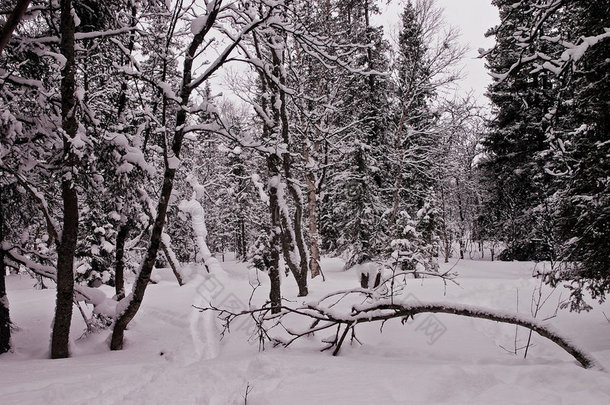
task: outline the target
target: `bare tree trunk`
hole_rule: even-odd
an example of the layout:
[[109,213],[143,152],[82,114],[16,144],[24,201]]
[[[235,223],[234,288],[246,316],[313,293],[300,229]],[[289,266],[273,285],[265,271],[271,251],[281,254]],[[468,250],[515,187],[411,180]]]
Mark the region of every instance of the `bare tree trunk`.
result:
[[58,248],[56,305],[51,342],[51,358],[64,358],[69,356],[69,335],[72,313],[74,282],[73,270],[78,230],[78,198],[75,186],[75,171],[71,169],[76,165],[76,157],[72,150],[70,139],[75,138],[77,131],[75,89],[75,72],[76,68],[74,47],[75,25],[72,13],[72,0],[62,0],[60,4],[61,10],[60,29],[61,35],[60,50],[66,61],[62,70],[61,91],[62,115],[62,125],[64,144],[64,166],[62,176],[63,224],[60,243]]
[[4,261],[4,253],[0,248],[0,354],[6,352],[10,349],[11,327],[8,297],[6,293],[5,277],[6,271]]
[[272,154],[267,157],[270,178],[275,178],[277,183],[269,188],[275,188],[275,196],[279,222],[281,226],[280,228],[280,242],[285,263],[295,278],[299,291],[299,296],[305,296],[308,294],[307,281],[307,275],[308,271],[303,272],[302,268],[303,262],[303,256],[300,255],[300,263],[296,263],[296,253],[300,253],[301,248],[295,246],[296,233],[293,223],[287,211],[287,204],[284,193],[279,191],[281,179],[279,172],[279,167],[281,160],[278,155]]
[[123,299],[125,295],[124,280],[124,269],[125,265],[124,258],[124,251],[125,245],[129,231],[130,227],[126,222],[120,225],[119,230],[117,234],[116,243],[115,250],[116,248],[115,263],[115,291],[117,300]]
[[318,216],[318,208],[314,174],[308,169],[305,175],[307,186],[308,210],[308,224],[309,238],[310,256],[309,265],[312,279],[321,274],[324,280],[324,276],[321,271],[320,262],[320,252],[318,240],[319,238],[317,226]]
[[[279,269],[281,234],[281,217],[278,196],[278,185],[273,181],[269,181],[269,205],[271,220],[270,251],[270,258],[271,262],[267,265],[270,279],[270,294],[269,296],[273,313],[279,313],[281,305],[281,289]],[[267,157],[267,162],[270,178],[271,179],[276,176],[279,178],[279,170],[273,161],[274,155]]]
[[[303,142],[303,158],[305,165],[305,177],[307,189],[308,226],[309,238],[309,248],[310,252],[309,266],[312,279],[321,274],[324,281],[324,276],[321,270],[320,263],[319,234],[318,236],[318,214],[317,193],[315,181],[315,175],[310,165],[310,158],[309,149],[307,142]],[[314,147],[314,152],[319,151],[319,143],[315,140]]]
[[462,232],[460,232],[459,247],[460,245],[460,259],[464,260],[464,254],[465,248],[464,237]]
[[[122,80],[121,87],[118,102],[117,115],[121,120],[127,104],[127,93],[128,85],[127,80]],[[135,32],[131,31],[129,35],[129,42],[127,47],[128,51],[128,55],[131,56],[133,52],[135,45]],[[137,21],[136,18],[137,10],[136,6],[132,6],[131,9],[130,25],[134,30],[137,25]],[[121,53],[121,59],[123,64],[126,63],[122,60],[124,56]]]
[[[152,232],[148,248],[131,295],[124,299],[129,299],[129,303],[125,310],[116,320],[112,335],[110,346],[111,350],[120,350],[123,346],[123,342],[124,332],[127,326],[136,314],[140,306],[153,269],[161,242],[161,238],[167,210],[175,176],[175,170],[166,166],[163,185],[157,208],[157,214],[153,225]],[[179,142],[174,141],[175,152],[179,152],[181,144],[181,138]],[[176,125],[183,125],[184,122]]]
[[4,25],[0,34],[0,55],[8,43],[15,29],[26,12],[30,2],[30,0],[18,0],[13,11],[8,18]]
[[[124,278],[125,261],[124,263],[125,244],[131,227],[127,211],[125,215],[122,219],[117,235],[115,249],[115,287],[116,299],[120,300],[125,297]],[[123,115],[127,105],[127,94],[128,84],[126,79],[121,82],[121,88],[118,101],[117,114],[119,121],[123,121]],[[135,32],[131,31],[129,35],[128,52],[131,57],[135,44]],[[131,13],[130,26],[135,29],[136,25],[136,19],[137,7],[131,6]],[[125,56],[121,55],[121,63],[125,65],[124,57]]]
[[[299,256],[299,266],[297,271],[293,271],[299,290],[299,296],[304,296],[308,295],[307,282],[307,278],[309,271],[309,261],[308,263],[309,252],[305,243],[302,226],[303,210],[303,200],[301,191],[292,174],[292,160],[290,154],[286,152],[282,156],[282,164],[287,185],[288,191],[293,201],[295,207],[294,218],[292,226],[294,234],[294,242],[298,250]],[[290,145],[288,114],[286,110],[286,94],[283,88],[276,86],[280,101],[279,116],[281,127],[281,133],[282,139],[286,145]],[[277,76],[282,86],[286,86],[286,80],[282,70],[283,57],[277,49],[271,50],[274,67],[274,72]],[[284,235],[287,237],[293,235]]]
[[446,202],[445,197],[444,187],[440,187],[442,206],[442,230],[444,249],[444,262],[448,264],[449,260],[451,251],[451,238],[447,226]]
[[6,267],[4,261],[4,252],[2,249],[1,245],[4,240],[4,213],[2,203],[0,200],[0,354],[10,350],[11,326],[10,318],[9,303],[6,291],[5,279],[6,271]]
[[[168,240],[164,240],[162,236],[161,247],[169,265],[180,286],[184,285],[184,281],[179,271],[179,263],[178,263],[175,255],[172,250]],[[168,237],[166,233],[166,237]]]
[[394,225],[395,223],[399,208],[401,198],[400,197],[400,190],[402,187],[402,167],[404,156],[404,149],[402,143],[402,139],[401,135],[404,129],[404,125],[406,120],[406,107],[403,102],[399,123],[395,135],[395,147],[398,152],[398,162],[396,163],[395,184],[393,194],[393,206],[390,221],[390,225]]
[[[271,152],[266,157],[269,177],[269,193],[273,189],[274,208],[270,207],[273,225],[274,215],[277,215],[276,221],[272,228],[272,240],[280,230],[279,241],[285,263],[295,278],[299,289],[299,297],[308,295],[307,282],[308,266],[307,253],[302,232],[302,201],[291,174],[291,166],[289,153],[283,153],[282,156]],[[269,76],[264,70],[259,70],[261,90],[262,94],[271,94],[269,103],[264,97],[261,102],[261,110],[273,117],[274,125],[272,126],[264,122],[263,127],[263,139],[270,139],[276,132],[285,144],[289,145],[288,119],[286,111],[285,93]],[[282,84],[286,83],[282,73],[282,67],[281,50],[271,47],[270,51],[272,56],[273,74]],[[294,221],[290,216],[283,188],[281,186],[280,168],[283,168],[289,192],[295,204]],[[263,58],[260,44],[256,35],[254,35],[254,43],[257,56],[261,59]],[[275,247],[271,245],[272,252]],[[297,263],[297,253],[299,262]]]
[[245,226],[245,220],[242,216],[239,221],[239,233],[240,235],[239,240],[240,260],[245,261],[247,257],[247,244]]

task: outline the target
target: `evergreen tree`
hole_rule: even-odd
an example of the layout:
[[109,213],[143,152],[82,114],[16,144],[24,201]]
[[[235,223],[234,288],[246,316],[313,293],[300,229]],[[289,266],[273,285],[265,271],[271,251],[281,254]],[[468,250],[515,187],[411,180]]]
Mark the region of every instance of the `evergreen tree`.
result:
[[[549,135],[552,143],[547,154],[547,168],[558,176],[557,183],[561,185],[553,196],[549,197],[549,205],[558,208],[553,218],[557,226],[557,240],[559,244],[559,258],[563,261],[562,270],[549,277],[553,284],[565,281],[571,282],[572,294],[571,308],[577,310],[589,308],[585,301],[584,290],[588,290],[593,298],[602,301],[610,291],[610,257],[606,249],[610,244],[610,144],[610,110],[608,106],[610,90],[610,36],[607,31],[610,26],[610,0],[592,2],[578,1],[570,2],[557,12],[561,26],[557,28],[569,43],[587,47],[582,56],[572,54],[567,64],[565,60],[571,50],[559,48],[555,55],[555,60],[563,62],[563,69],[558,75],[564,84],[553,111],[552,130]],[[601,35],[606,36],[597,43],[591,39]]]
[[[542,224],[534,228],[544,230],[540,236],[549,252],[543,256],[562,260],[560,270],[546,275],[546,280],[554,284],[568,280],[572,287],[571,309],[586,309],[585,290],[602,301],[610,289],[609,258],[604,249],[610,239],[608,208],[610,203],[608,180],[610,169],[607,159],[609,122],[608,103],[609,17],[610,1],[591,2],[581,1],[527,3],[523,2],[497,1],[504,22],[496,29],[497,47],[488,54],[488,60],[498,79],[489,92],[498,108],[498,118],[494,126],[496,130],[487,141],[492,171],[500,180],[493,186],[514,197],[511,211],[506,203],[497,211],[500,216],[509,211],[517,230],[514,234],[533,241],[525,225]],[[503,157],[506,162],[501,170],[494,171],[493,166]],[[513,179],[521,179],[511,187]]]
[[340,94],[343,106],[340,117],[332,124],[336,127],[347,127],[349,136],[343,136],[343,142],[332,145],[330,160],[337,163],[328,180],[328,192],[324,195],[321,232],[325,241],[324,246],[346,256],[346,268],[377,258],[385,248],[386,230],[382,225],[382,218],[387,209],[387,203],[381,197],[381,191],[387,179],[383,170],[383,146],[388,138],[389,79],[377,73],[388,71],[389,62],[387,56],[388,45],[383,38],[382,27],[373,27],[370,22],[371,14],[379,12],[373,2],[367,0],[363,2],[352,1],[339,3],[338,8],[339,23],[348,38],[358,37],[367,45],[353,55],[354,65],[367,74],[358,73],[346,74],[341,81],[344,92]]
[[[516,69],[509,75],[501,74],[510,69],[524,51],[514,34],[524,25],[531,24],[532,16],[526,3],[516,3],[511,0],[498,0],[493,3],[499,7],[502,24],[489,31],[488,35],[496,35],[496,46],[486,56],[489,69],[496,73],[487,94],[491,101],[493,118],[489,123],[489,129],[483,141],[485,157],[480,166],[484,177],[485,197],[483,214],[479,221],[486,223],[488,228],[502,239],[507,247],[503,257],[507,259],[540,259],[545,257],[544,253],[537,251],[536,241],[544,239],[539,230],[530,225],[536,222],[534,208],[539,205],[550,191],[551,183],[543,168],[544,164],[538,157],[549,146],[545,135],[550,123],[544,118],[553,103],[556,91],[553,84],[554,80],[548,72],[542,71],[532,74],[525,68]],[[530,47],[537,47],[540,40],[536,37]]]

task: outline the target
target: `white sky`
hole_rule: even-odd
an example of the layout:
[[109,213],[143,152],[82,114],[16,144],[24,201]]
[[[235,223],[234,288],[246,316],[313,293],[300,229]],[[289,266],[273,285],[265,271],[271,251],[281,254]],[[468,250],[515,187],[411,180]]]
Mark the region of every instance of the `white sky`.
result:
[[[490,78],[484,66],[484,61],[477,58],[479,48],[487,49],[493,46],[494,38],[485,38],[484,33],[490,28],[499,23],[499,17],[497,8],[491,4],[491,0],[436,0],[437,6],[444,9],[444,19],[450,25],[458,28],[461,33],[461,42],[470,48],[464,59],[463,79],[459,84],[461,88],[461,93],[465,94],[471,89],[481,104],[487,104],[487,100],[484,96],[487,86],[490,82]],[[396,29],[404,3],[400,1],[393,1],[384,12],[382,18],[385,31]]]

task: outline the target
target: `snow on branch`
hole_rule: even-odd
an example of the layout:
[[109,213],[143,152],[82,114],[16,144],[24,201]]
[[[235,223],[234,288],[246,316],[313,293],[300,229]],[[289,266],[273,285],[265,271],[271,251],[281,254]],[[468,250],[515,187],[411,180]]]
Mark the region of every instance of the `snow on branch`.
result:
[[582,37],[579,44],[573,44],[569,43],[564,45],[567,49],[563,52],[561,56],[561,60],[565,61],[569,61],[571,60],[576,61],[580,60],[587,50],[591,47],[595,45],[599,42],[605,39],[610,38],[610,28],[604,28],[605,33],[601,34],[587,37]]
[[[130,26],[120,28],[111,30],[101,31],[83,32],[75,33],[75,40],[95,39],[100,38],[111,37],[119,35],[133,31],[139,31],[137,27]],[[45,36],[47,37],[24,38],[19,40],[25,43],[59,43],[61,39],[57,36]]]
[[[248,24],[238,33],[234,36],[229,37],[230,42],[220,54],[214,62],[210,64],[200,76],[192,80],[188,85],[191,89],[195,89],[212,76],[224,63],[229,56],[238,45],[244,37],[266,21],[266,20],[270,18],[275,7],[271,7],[262,18],[253,20]],[[206,30],[204,28],[198,35],[199,35]]]
[[191,177],[190,176],[189,181],[194,190],[192,198],[188,201],[185,200],[181,201],[178,207],[183,212],[190,214],[192,221],[192,225],[196,238],[197,245],[201,256],[207,269],[214,273],[218,273],[224,271],[216,258],[211,253],[207,244],[207,229],[205,221],[205,212],[201,204],[197,199],[198,192],[201,193],[201,185],[198,184],[195,178]]
[[[109,318],[113,318],[116,314],[115,308],[117,303],[99,289],[80,285],[74,285],[74,303],[81,301],[94,306],[94,313],[102,314]],[[5,259],[9,265],[16,267],[20,265],[24,266],[29,270],[38,275],[49,279],[56,282],[57,278],[57,271],[55,267],[38,263],[19,252],[21,248],[9,244],[5,241],[0,247],[5,252]]]
[[[516,42],[513,46],[523,49],[516,60],[505,73],[491,72],[491,76],[501,82],[523,66],[532,63],[534,67],[533,73],[543,70],[547,70],[557,76],[561,75],[570,64],[578,62],[591,47],[606,39],[610,38],[610,27],[604,27],[602,33],[596,35],[582,36],[578,38],[573,42],[562,40],[560,36],[539,35],[544,31],[544,25],[555,15],[568,11],[572,4],[561,0],[549,0],[540,4],[531,5],[524,2],[514,3],[513,9],[525,7],[524,12],[533,13],[532,21],[529,27],[518,27],[513,36]],[[559,45],[565,49],[553,57],[533,49],[544,49],[544,42]],[[480,58],[496,51],[497,46],[487,51],[480,50]],[[526,49],[531,49],[531,54],[525,55]],[[506,20],[501,22],[500,27],[505,25]]]
[[21,186],[23,186],[37,203],[44,216],[47,226],[47,231],[51,242],[59,243],[61,236],[61,227],[53,217],[50,211],[49,205],[44,195],[33,185],[29,182],[20,174],[2,166],[2,169],[12,174]]

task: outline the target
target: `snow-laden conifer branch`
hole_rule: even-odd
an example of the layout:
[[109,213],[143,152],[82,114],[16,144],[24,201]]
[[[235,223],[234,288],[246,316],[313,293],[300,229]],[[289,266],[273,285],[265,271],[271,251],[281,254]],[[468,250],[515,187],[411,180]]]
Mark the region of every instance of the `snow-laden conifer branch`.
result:
[[[533,63],[533,73],[545,70],[550,72],[557,76],[561,76],[571,64],[578,62],[590,48],[605,40],[610,39],[610,27],[603,27],[603,32],[594,35],[582,36],[573,42],[556,37],[540,34],[544,29],[545,24],[554,16],[562,13],[562,9],[569,10],[572,5],[562,0],[550,0],[545,3],[529,5],[523,2],[515,3],[513,9],[525,7],[525,12],[533,13],[533,19],[530,28],[524,27],[525,32],[519,31],[514,36],[515,45],[523,49],[518,58],[505,72],[493,72],[489,75],[501,82],[524,66]],[[552,57],[536,49],[544,49],[541,44],[546,43],[559,45],[565,49],[558,56]],[[495,52],[495,48],[485,51],[480,51],[480,57],[484,57],[491,53]],[[501,28],[505,22],[503,21],[497,29]]]

